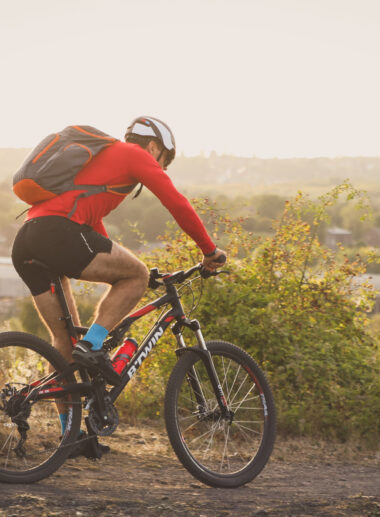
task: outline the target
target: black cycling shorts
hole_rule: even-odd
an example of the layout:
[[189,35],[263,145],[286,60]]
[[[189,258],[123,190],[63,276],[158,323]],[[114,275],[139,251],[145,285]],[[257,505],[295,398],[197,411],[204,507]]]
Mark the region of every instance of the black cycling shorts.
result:
[[66,276],[70,278],[80,278],[82,272],[99,252],[110,253],[112,248],[112,241],[95,231],[89,225],[81,225],[61,216],[44,216],[27,221],[21,228],[16,236],[13,246],[12,259],[16,271],[27,285],[34,297],[50,289],[51,277],[46,269],[34,264],[28,264],[24,262],[35,258],[47,265],[52,273],[61,277]]

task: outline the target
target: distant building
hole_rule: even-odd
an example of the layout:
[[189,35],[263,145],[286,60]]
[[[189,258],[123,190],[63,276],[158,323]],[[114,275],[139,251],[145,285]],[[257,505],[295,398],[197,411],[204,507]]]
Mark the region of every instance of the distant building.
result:
[[332,249],[336,249],[339,243],[343,245],[347,245],[349,246],[353,244],[352,232],[341,228],[335,227],[331,227],[333,228],[328,229],[326,235],[326,245]]

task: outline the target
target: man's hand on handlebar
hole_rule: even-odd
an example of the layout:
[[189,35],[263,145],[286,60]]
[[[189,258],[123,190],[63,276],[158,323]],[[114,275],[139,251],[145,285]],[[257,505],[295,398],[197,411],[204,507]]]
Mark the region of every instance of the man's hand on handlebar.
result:
[[222,266],[226,261],[227,257],[226,252],[217,248],[212,256],[204,256],[202,263],[205,269],[209,271],[213,271]]

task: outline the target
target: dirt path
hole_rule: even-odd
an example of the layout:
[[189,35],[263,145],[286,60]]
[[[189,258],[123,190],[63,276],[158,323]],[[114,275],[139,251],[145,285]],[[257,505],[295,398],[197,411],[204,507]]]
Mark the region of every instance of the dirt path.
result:
[[113,437],[103,442],[111,445],[112,451],[96,463],[82,458],[68,461],[56,474],[36,484],[28,485],[10,485],[0,484],[0,517],[85,516],[144,516],[175,515],[200,517],[225,516],[380,516],[380,455],[370,457],[361,452],[302,441],[289,441],[285,443],[278,440],[272,459],[260,476],[244,487],[232,490],[214,489],[203,485],[192,477],[184,470],[170,450],[166,436],[162,431],[152,428],[129,428],[117,430]]

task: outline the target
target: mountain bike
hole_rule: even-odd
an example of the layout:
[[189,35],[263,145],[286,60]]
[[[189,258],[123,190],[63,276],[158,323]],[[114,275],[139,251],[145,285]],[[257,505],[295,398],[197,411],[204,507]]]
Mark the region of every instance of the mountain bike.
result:
[[[83,410],[90,439],[96,452],[97,436],[110,436],[116,429],[120,420],[114,403],[169,327],[175,336],[177,361],[168,379],[164,404],[164,415],[168,437],[177,457],[185,468],[200,481],[213,487],[234,488],[248,483],[258,475],[267,463],[274,445],[276,424],[275,405],[268,381],[256,362],[245,351],[230,343],[219,340],[205,341],[198,321],[186,316],[181,300],[182,289],[196,280],[219,275],[224,271],[208,272],[199,264],[185,271],[163,274],[156,268],[151,270],[149,286],[154,289],[160,287],[165,290],[165,294],[126,317],[109,335],[104,344],[106,350],[111,351],[122,343],[125,335],[135,321],[153,311],[162,308],[162,312],[122,372],[120,386],[109,386],[98,371],[87,369],[75,363],[68,364],[49,343],[35,336],[20,332],[5,332],[0,334],[0,482],[13,483],[27,483],[41,480],[56,471],[65,461],[78,442]],[[59,278],[52,275],[51,288],[60,301],[68,331],[74,344],[88,328],[74,326]],[[63,436],[56,406],[57,402],[67,408],[67,424]],[[194,333],[197,345],[187,346],[182,331],[186,328]]]

